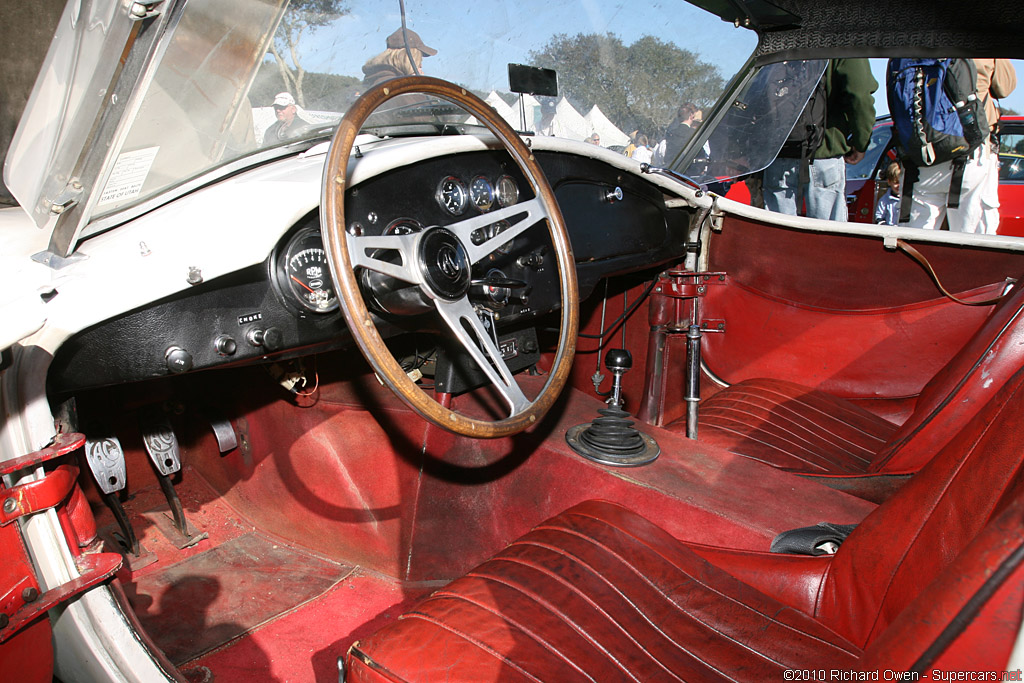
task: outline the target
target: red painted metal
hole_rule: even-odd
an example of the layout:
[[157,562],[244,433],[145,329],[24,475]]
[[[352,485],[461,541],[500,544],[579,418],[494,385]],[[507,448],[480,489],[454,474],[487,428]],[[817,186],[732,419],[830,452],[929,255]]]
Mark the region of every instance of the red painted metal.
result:
[[68,496],[76,482],[78,474],[78,468],[72,465],[61,465],[41,479],[21,485],[8,488],[0,488],[3,503],[0,507],[0,526],[4,526],[21,517],[57,506]]
[[[0,642],[0,656],[7,658],[20,632],[35,621],[49,609],[111,577],[121,565],[121,555],[102,553],[78,555],[75,561],[81,576],[42,593],[17,524],[11,524],[19,518],[56,507],[64,533],[72,533],[72,522],[62,505],[72,491],[78,491],[76,484],[78,469],[72,465],[63,464],[48,472],[41,479],[8,488],[0,482],[0,555],[5,559],[0,565]],[[64,434],[57,437],[51,446],[5,463],[0,468],[0,473],[7,474],[34,467],[70,453],[81,446],[85,439],[81,434]],[[78,535],[72,534],[68,540],[72,551],[78,553]],[[41,627],[31,626],[36,638]],[[75,514],[81,518],[84,514],[80,511]]]
[[12,637],[0,645],[0,677],[7,681],[15,681],[19,683],[53,683],[53,642],[51,625],[47,619],[38,619],[24,627]]
[[[20,595],[22,604],[9,617],[9,625],[0,631],[0,644],[22,627],[48,610],[64,602],[113,576],[122,564],[122,556],[115,553],[82,554],[76,560],[76,566],[81,576],[39,595],[34,578],[17,584],[5,598],[15,598],[7,603],[15,606],[19,602],[15,593],[19,587],[24,586]],[[15,562],[23,571],[31,568],[26,555],[23,562]],[[35,589],[34,598],[30,601],[25,600],[27,589]],[[0,543],[0,547],[10,548],[10,544]]]
[[0,463],[0,476],[10,474],[29,467],[36,466],[48,461],[68,454],[76,450],[85,444],[86,438],[82,433],[61,433],[56,436],[52,444],[38,451]]

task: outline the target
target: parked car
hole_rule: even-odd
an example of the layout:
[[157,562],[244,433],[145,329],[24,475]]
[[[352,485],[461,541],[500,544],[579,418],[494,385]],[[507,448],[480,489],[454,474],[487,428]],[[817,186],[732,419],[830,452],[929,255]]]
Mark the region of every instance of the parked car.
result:
[[[850,3],[828,0],[543,3],[324,2],[75,0],[68,3],[5,162],[5,181],[22,206],[0,211],[0,403],[0,673],[15,681],[552,681],[960,679],[1018,670],[1024,575],[1023,315],[1024,242],[1017,238],[834,223],[769,213],[701,189],[762,169],[773,160],[832,55],[983,54],[1022,57],[1020,7],[998,0],[953,13],[935,2]],[[660,169],[556,133],[540,102],[563,97],[577,111],[599,111],[621,131],[668,128],[684,101],[703,107],[703,122]],[[496,105],[519,97],[517,130],[478,94]]]

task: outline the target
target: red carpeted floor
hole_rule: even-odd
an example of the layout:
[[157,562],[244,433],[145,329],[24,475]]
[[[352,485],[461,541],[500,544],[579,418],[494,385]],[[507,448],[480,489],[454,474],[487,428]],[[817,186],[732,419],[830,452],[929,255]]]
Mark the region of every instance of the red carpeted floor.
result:
[[[129,601],[148,634],[189,680],[253,683],[253,671],[260,671],[260,681],[338,681],[337,661],[355,640],[376,630],[430,590],[431,586],[407,584],[357,567],[333,561],[255,530],[252,524],[218,497],[195,470],[185,467],[175,485],[191,525],[208,536],[191,547],[180,549],[165,532],[169,525],[153,521],[168,512],[163,496],[156,484],[138,488],[123,504],[144,549],[143,559],[135,561],[136,569],[123,569],[119,576]],[[111,538],[117,526],[103,509],[104,537]]]

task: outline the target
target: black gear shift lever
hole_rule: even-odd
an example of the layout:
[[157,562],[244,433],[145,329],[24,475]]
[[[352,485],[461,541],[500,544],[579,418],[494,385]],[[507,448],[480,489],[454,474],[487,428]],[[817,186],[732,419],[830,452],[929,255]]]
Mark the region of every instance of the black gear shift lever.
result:
[[632,366],[632,357],[627,349],[613,349],[608,351],[605,362],[608,370],[612,373],[613,381],[607,407],[598,410],[601,416],[586,424],[577,425],[568,430],[565,438],[572,449],[585,457],[607,465],[618,466],[638,466],[653,461],[660,453],[660,449],[652,437],[641,433],[636,429],[629,413],[623,410],[622,377]]

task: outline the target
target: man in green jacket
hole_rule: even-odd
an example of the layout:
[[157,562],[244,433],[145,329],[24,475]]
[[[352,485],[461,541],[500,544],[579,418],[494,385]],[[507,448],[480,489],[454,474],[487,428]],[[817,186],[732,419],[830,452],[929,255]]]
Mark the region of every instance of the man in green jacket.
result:
[[798,199],[804,199],[807,217],[844,221],[848,219],[845,197],[846,163],[858,163],[869,144],[875,120],[874,93],[878,87],[867,59],[834,59],[829,61],[822,77],[826,99],[824,133],[820,144],[810,157],[807,180],[801,189],[800,173],[801,159],[788,156],[786,150],[765,170],[763,182],[765,205],[769,210],[794,215],[801,213]]

